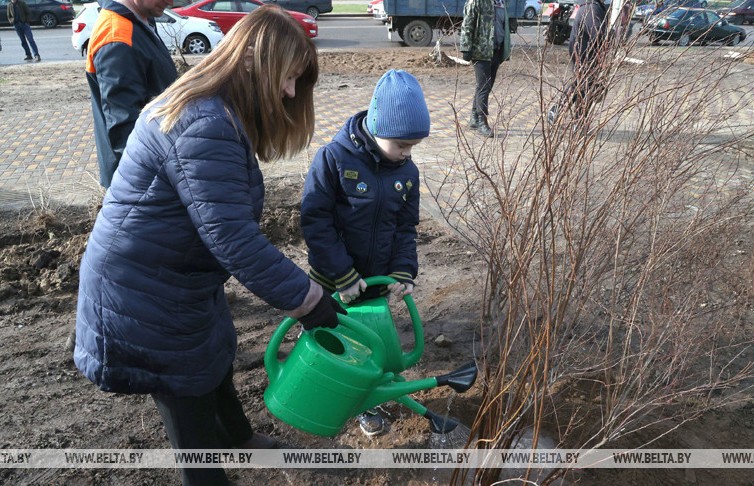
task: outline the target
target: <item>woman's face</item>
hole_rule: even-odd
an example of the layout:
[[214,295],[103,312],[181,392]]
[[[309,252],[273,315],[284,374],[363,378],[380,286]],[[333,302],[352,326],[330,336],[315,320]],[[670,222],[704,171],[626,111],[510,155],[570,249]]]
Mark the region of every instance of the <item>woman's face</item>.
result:
[[283,80],[281,88],[282,98],[295,98],[296,92],[295,88],[297,79],[301,76],[303,71],[300,67],[299,69],[291,73]]

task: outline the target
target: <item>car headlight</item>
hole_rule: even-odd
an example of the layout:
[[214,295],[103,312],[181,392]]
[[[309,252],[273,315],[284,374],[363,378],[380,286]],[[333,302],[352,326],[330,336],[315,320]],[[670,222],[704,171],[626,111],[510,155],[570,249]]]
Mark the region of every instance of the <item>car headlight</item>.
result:
[[316,20],[312,18],[306,18],[302,20],[304,21],[303,22],[311,24],[316,24]]
[[214,31],[218,32],[222,32],[221,29],[217,23],[211,21],[209,24],[209,28]]

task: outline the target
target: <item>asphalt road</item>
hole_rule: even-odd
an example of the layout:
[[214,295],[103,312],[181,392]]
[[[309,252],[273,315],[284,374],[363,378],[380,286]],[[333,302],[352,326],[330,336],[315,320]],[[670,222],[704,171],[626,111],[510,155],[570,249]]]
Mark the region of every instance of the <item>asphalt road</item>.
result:
[[[394,47],[400,45],[397,41],[388,41],[387,30],[383,24],[368,17],[330,17],[323,15],[318,20],[320,30],[315,42],[321,50],[340,49],[379,48]],[[71,24],[64,24],[54,29],[47,29],[37,26],[33,26],[33,33],[43,61],[72,61],[82,59],[79,53],[71,46]],[[9,27],[1,27],[0,32],[0,40],[2,47],[0,54],[0,65],[24,64],[24,54],[14,30]],[[536,44],[539,36],[539,28],[535,26],[520,27],[519,32],[512,37],[515,44]],[[754,26],[745,26],[748,33],[746,41],[743,45],[754,45]],[[449,37],[443,43],[452,44],[454,39]]]

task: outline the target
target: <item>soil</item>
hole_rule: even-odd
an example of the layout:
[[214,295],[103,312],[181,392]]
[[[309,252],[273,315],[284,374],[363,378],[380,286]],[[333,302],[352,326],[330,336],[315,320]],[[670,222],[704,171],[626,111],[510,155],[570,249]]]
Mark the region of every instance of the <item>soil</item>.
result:
[[[104,449],[162,449],[170,446],[154,405],[148,396],[102,393],[76,370],[65,342],[75,322],[78,267],[97,208],[63,207],[45,211],[0,212],[0,403],[0,450],[49,448]],[[410,379],[441,374],[470,360],[478,321],[484,269],[476,254],[429,214],[423,213],[419,229],[420,270],[415,296],[424,327],[426,348],[421,361],[404,374]],[[369,439],[361,433],[355,421],[349,421],[339,435],[331,439],[305,434],[279,421],[268,412],[261,397],[268,382],[262,361],[266,343],[283,316],[231,280],[226,287],[239,336],[235,383],[252,426],[293,446],[311,448],[427,448],[431,436],[426,420],[391,402],[383,407],[389,423],[389,432]],[[3,111],[37,111],[61,102],[89,110],[89,98],[79,62],[40,66],[14,66],[0,69],[3,86]],[[349,89],[371,89],[377,77],[390,67],[403,66],[422,76],[422,83],[446,83],[447,71],[426,62],[426,50],[399,49],[383,51],[322,53],[322,86],[341,84]],[[266,484],[443,484],[448,479],[436,471],[417,469],[303,470],[231,469],[227,475],[239,485]],[[0,469],[0,484],[94,484],[147,485],[180,484],[178,471],[158,469]],[[754,442],[754,408],[739,406],[708,414],[673,433],[661,447],[723,448],[748,447]],[[297,224],[301,178],[276,178],[268,183],[263,229],[272,242],[306,269],[305,247]],[[744,484],[752,481],[745,470],[595,470],[568,477],[566,482],[595,485],[616,481],[620,484]],[[481,389],[479,383],[461,398],[448,389],[439,388],[412,395],[436,413],[448,413],[469,425],[476,413]],[[410,323],[402,306],[395,313],[404,342],[411,343]],[[291,331],[283,347],[287,352],[296,340]]]

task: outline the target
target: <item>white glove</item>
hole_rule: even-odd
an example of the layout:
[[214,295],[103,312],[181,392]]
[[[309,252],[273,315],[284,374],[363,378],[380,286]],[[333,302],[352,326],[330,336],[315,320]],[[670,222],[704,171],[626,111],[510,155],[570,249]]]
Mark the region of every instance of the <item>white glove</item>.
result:
[[404,284],[404,283],[397,282],[387,286],[388,289],[395,298],[402,299],[406,295],[412,294],[414,288],[414,284],[408,283]]
[[367,287],[367,283],[363,279],[359,279],[357,282],[350,287],[338,293],[342,302],[348,304],[359,296]]

